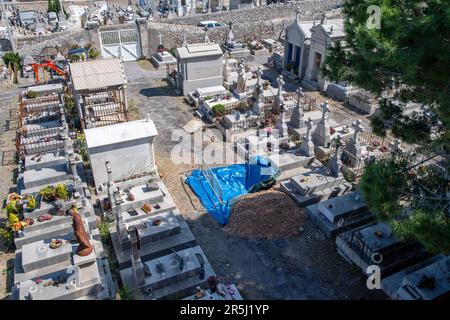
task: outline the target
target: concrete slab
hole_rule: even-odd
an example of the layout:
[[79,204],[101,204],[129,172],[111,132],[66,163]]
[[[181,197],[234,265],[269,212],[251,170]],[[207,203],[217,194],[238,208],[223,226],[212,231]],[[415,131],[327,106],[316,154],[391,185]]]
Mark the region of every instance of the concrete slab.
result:
[[[143,246],[140,251],[142,261],[143,260],[149,260],[165,254],[169,254],[174,249],[178,251],[186,248],[191,247],[195,244],[195,238],[178,210],[175,210],[174,213],[178,220],[180,232],[162,239],[155,241],[150,245]],[[118,238],[117,232],[115,227],[111,227],[110,231],[113,245],[117,260],[121,269],[126,268],[131,266],[131,252],[129,248],[129,244],[124,244],[125,250],[121,245]]]
[[[197,267],[190,268],[196,270],[188,274],[189,276],[183,278],[179,278],[175,281],[164,286],[155,288],[151,286],[152,283],[150,279],[153,277],[157,277],[158,273],[152,273],[152,277],[147,277],[145,286],[139,288],[140,293],[142,294],[144,299],[180,299],[193,292],[194,289],[198,286],[205,288],[207,285],[207,281],[208,277],[215,274],[210,264],[202,250],[199,246],[190,248],[177,252],[181,255],[192,254],[193,256],[188,261]],[[133,278],[132,268],[127,268],[120,272],[124,286],[134,291],[137,290]],[[203,278],[201,280],[199,275],[200,269],[197,269],[198,260],[195,256],[196,253],[202,255],[204,262],[204,269],[205,273]],[[155,263],[154,259],[151,263]],[[172,257],[172,253],[171,255],[168,257]]]
[[24,245],[22,248],[22,267],[25,272],[29,272],[40,268],[70,260],[72,252],[72,247],[70,243],[64,243],[58,248],[52,250],[49,246],[49,241],[40,241]]

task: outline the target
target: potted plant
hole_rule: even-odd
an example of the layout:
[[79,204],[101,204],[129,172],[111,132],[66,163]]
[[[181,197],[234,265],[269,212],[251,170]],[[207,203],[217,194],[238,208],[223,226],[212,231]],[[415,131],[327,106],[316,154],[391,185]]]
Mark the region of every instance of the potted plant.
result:
[[57,199],[66,200],[69,198],[69,192],[65,184],[59,183],[61,184],[57,184],[55,190],[55,196]]
[[32,195],[27,195],[25,199],[27,200],[27,211],[30,212],[37,208],[37,199]]
[[40,190],[39,194],[40,194],[44,201],[50,202],[55,200],[55,195],[56,195],[54,187],[49,185]]
[[16,214],[17,215],[19,213],[19,209],[17,205],[17,202],[11,202],[6,205],[6,211],[8,215],[8,216],[12,214]]

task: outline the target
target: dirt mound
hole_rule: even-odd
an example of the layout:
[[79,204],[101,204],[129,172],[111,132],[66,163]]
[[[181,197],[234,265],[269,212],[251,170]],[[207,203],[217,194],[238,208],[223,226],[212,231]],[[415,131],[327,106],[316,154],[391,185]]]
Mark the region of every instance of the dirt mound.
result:
[[224,228],[225,232],[238,237],[251,238],[279,239],[299,235],[299,228],[303,225],[304,219],[304,215],[296,204],[285,194],[278,191],[268,190],[244,196],[237,202],[231,214],[229,222]]

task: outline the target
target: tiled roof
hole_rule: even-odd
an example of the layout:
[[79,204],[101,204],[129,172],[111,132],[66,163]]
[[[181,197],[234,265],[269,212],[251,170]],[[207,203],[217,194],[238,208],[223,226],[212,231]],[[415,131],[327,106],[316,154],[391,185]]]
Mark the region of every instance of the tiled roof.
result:
[[127,83],[127,79],[125,73],[122,62],[116,58],[111,59],[93,60],[69,63],[71,78],[73,82],[74,89],[78,91],[85,90],[94,90],[114,86],[122,85]]

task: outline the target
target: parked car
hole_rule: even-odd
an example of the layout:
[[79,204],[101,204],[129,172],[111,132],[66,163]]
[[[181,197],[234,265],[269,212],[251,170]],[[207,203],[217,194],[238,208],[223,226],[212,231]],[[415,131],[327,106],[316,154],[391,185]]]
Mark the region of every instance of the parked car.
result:
[[206,27],[211,28],[222,27],[225,25],[216,21],[202,21],[198,23],[199,28],[200,27]]

